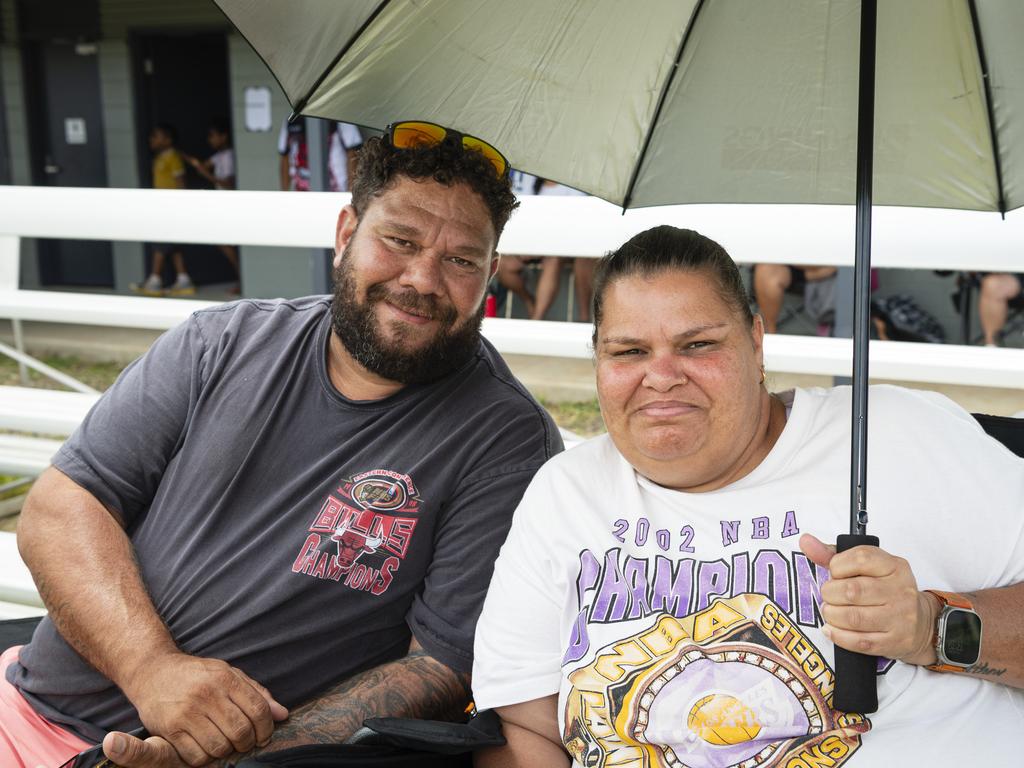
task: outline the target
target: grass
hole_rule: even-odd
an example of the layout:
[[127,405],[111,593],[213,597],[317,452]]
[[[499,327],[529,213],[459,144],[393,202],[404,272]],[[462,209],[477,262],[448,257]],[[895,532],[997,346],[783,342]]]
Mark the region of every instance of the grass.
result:
[[591,437],[606,431],[597,400],[596,399],[572,402],[551,402],[540,398],[541,403],[559,426],[585,437]]
[[[36,358],[42,362],[100,391],[106,390],[114,381],[125,366],[119,363],[86,361],[73,356],[57,355],[47,355]],[[10,358],[0,355],[0,385],[24,386],[19,375],[18,364]],[[38,372],[28,369],[29,382],[27,386],[54,389],[63,389],[62,385]]]
[[[558,425],[585,437],[593,436],[606,431],[596,399],[574,402],[553,402],[541,399],[541,403],[552,416]],[[106,390],[117,378],[124,366],[120,363],[85,361],[73,356],[61,355],[47,355],[38,359],[50,366],[75,378],[100,391]],[[0,355],[0,385],[22,385],[16,361]],[[29,374],[29,386],[45,388],[63,388],[58,383],[30,369]]]

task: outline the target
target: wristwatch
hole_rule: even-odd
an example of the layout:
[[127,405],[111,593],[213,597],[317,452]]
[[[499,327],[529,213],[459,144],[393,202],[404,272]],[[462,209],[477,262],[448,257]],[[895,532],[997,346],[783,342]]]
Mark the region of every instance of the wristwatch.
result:
[[937,598],[942,605],[937,621],[935,645],[938,662],[933,665],[927,665],[928,669],[947,672],[962,672],[978,662],[980,653],[982,630],[982,622],[969,599],[959,594],[935,590],[925,590]]

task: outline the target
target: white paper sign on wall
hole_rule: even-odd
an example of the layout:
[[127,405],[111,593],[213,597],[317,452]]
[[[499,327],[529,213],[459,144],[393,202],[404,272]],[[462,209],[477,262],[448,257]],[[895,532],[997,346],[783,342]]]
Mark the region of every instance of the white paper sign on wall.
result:
[[252,132],[267,132],[272,129],[271,106],[271,90],[265,86],[252,86],[244,88],[245,120],[245,130]]
[[65,118],[64,122],[65,138],[67,144],[72,145],[83,145],[87,143],[87,136],[86,123],[84,118]]

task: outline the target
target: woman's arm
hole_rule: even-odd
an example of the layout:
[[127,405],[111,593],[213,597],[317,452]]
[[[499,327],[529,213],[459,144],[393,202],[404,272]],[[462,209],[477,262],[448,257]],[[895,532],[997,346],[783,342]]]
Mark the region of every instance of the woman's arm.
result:
[[478,768],[525,768],[535,766],[542,766],[554,768],[571,766],[569,756],[563,748],[558,730],[557,705],[557,693],[543,698],[495,709],[501,718],[504,735],[507,741],[505,746],[478,751],[474,756],[474,765]]

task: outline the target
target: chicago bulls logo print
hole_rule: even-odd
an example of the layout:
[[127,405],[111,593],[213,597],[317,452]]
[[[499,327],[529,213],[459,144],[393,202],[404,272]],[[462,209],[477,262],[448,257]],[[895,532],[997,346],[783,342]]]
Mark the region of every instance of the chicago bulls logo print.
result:
[[384,469],[376,469],[347,478],[323,502],[307,533],[306,539],[292,567],[294,573],[339,582],[350,588],[379,595],[388,589],[409,550],[417,523],[422,501],[411,478],[407,475]]

